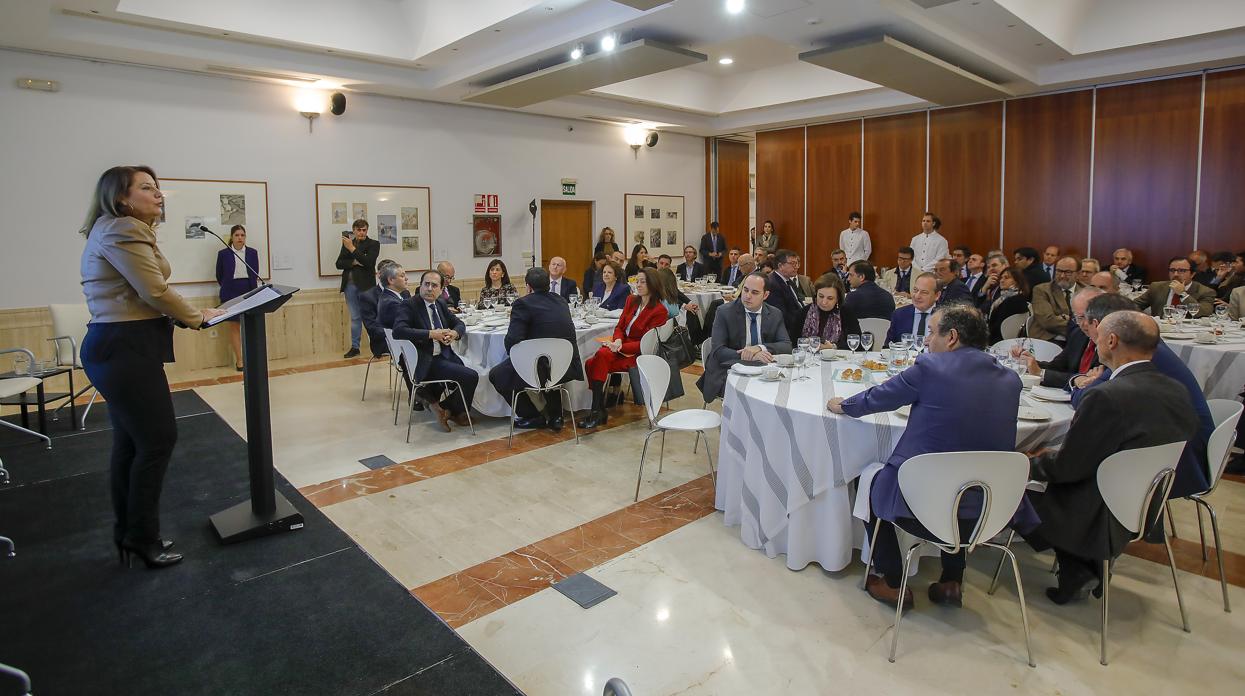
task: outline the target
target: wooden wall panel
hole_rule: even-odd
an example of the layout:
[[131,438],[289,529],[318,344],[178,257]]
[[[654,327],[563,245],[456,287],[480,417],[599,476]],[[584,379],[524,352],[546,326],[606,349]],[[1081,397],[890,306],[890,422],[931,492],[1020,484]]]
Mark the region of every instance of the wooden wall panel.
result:
[[720,228],[729,245],[738,246],[742,249],[748,248],[749,210],[749,147],[747,143],[717,140],[718,219]]
[[804,127],[758,132],[756,143],[756,226],[759,235],[765,219],[773,221],[781,247],[793,249],[804,255],[804,219],[805,187],[804,177],[805,133]]
[[1030,246],[1040,249],[1052,243],[1074,253],[1085,253],[1088,244],[1089,184],[1093,119],[1093,90],[1077,91],[1008,101],[1006,105],[1006,149],[1003,193],[1004,201],[1004,250],[1009,256],[1017,247]]
[[875,263],[884,266],[893,266],[897,247],[907,245],[920,230],[920,220],[925,207],[926,135],[926,112],[866,119],[864,126],[864,196],[863,225],[870,233],[875,251]]
[[[808,247],[804,265],[806,274],[813,278],[831,267],[831,253],[839,246],[839,233],[847,227],[847,220],[851,212],[861,210],[861,120],[854,120],[809,127],[807,135],[807,180],[806,196],[808,211]],[[876,263],[885,256],[879,249],[872,260]]]
[[1202,158],[1200,214],[1197,247],[1212,252],[1219,251],[1238,253],[1245,249],[1245,69],[1210,74],[1206,76]]
[[942,221],[941,231],[952,247],[964,243],[979,253],[998,247],[1002,164],[1003,109],[1001,101],[983,104],[930,111],[929,180],[929,207]]
[[1192,76],[1098,89],[1095,125],[1091,252],[1104,257],[1119,246],[1133,249],[1139,263],[1150,271],[1151,277],[1164,277],[1157,271],[1172,255],[1188,253],[1192,248],[1195,211],[1201,76]]

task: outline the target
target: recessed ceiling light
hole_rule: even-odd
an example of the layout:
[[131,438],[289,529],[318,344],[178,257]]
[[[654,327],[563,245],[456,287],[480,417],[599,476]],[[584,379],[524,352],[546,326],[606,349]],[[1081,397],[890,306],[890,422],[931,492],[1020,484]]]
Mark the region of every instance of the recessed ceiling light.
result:
[[719,64],[724,65],[730,65],[734,63],[733,58],[729,57],[723,57],[718,60]]
[[1017,25],[1015,24],[1007,24],[1009,25],[1005,25],[1009,28],[1013,28]]
[[745,0],[726,0],[725,7],[727,12],[731,14],[738,14],[744,10],[745,6]]
[[584,48],[582,43],[578,43],[571,51],[570,56],[572,60],[577,60],[583,57],[584,52]]
[[613,33],[604,35],[600,42],[600,46],[603,51],[611,51],[615,48],[617,39]]

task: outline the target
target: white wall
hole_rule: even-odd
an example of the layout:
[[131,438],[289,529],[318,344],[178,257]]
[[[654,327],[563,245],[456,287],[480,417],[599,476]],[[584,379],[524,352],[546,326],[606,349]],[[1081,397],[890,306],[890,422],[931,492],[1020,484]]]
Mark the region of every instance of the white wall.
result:
[[[595,200],[594,230],[606,225],[623,229],[623,195],[629,192],[685,195],[687,220],[704,219],[704,146],[701,138],[664,133],[656,149],[642,149],[635,159],[617,127],[485,109],[350,94],[345,116],[321,115],[312,135],[292,105],[296,90],[266,84],[0,50],[0,210],[7,211],[0,232],[1,263],[0,309],[81,301],[78,268],[83,241],[78,233],[96,178],[110,165],[144,163],[169,178],[267,180],[272,255],[290,257],[291,270],[273,270],[274,281],[304,287],[334,287],[339,280],[317,275],[314,198],[315,183],[430,185],[434,259],[453,259],[459,278],[481,276],[488,259],[472,259],[470,232],[473,193],[499,193],[503,219],[503,258],[512,270],[523,267],[522,252],[531,248],[531,220],[526,207],[531,198],[561,198],[560,178],[578,178],[577,200]],[[51,79],[62,83],[58,94],[16,89],[17,78]],[[214,284],[182,287],[188,295],[211,295]]]

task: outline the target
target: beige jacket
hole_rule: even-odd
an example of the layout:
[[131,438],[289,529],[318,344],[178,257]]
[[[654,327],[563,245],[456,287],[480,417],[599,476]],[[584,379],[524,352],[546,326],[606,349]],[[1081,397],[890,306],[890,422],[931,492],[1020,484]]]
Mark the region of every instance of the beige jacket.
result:
[[[1139,309],[1144,310],[1149,309],[1154,317],[1163,317],[1163,307],[1168,305],[1171,292],[1170,281],[1158,281],[1150,284],[1148,290],[1136,299]],[[1195,281],[1187,287],[1184,299],[1194,299],[1198,305],[1198,311],[1195,317],[1205,317],[1213,314],[1213,302],[1215,298],[1215,291]]]
[[107,323],[149,319],[168,316],[192,328],[200,327],[203,315],[167,284],[171,271],[170,265],[157,246],[155,232],[151,227],[133,217],[117,218],[103,216],[98,219],[90,232],[81,259],[82,284],[92,322]]
[[1228,307],[1229,317],[1233,320],[1239,320],[1245,317],[1245,286],[1234,288],[1229,297]]
[[[1031,300],[1032,320],[1029,327],[1029,337],[1042,340],[1051,340],[1056,337],[1066,337],[1071,313],[1067,295],[1052,282],[1038,284],[1033,290]],[[1071,294],[1075,295],[1083,287],[1078,284],[1072,287]]]

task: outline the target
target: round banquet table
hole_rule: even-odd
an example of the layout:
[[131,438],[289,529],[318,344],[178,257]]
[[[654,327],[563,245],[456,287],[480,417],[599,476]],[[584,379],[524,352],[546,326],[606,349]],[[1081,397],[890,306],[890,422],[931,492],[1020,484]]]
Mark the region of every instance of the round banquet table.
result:
[[[481,376],[472,404],[479,413],[490,416],[507,417],[511,415],[510,402],[498,392],[488,380],[488,374],[491,369],[508,358],[508,352],[504,343],[509,323],[493,327],[480,325],[468,326],[466,335],[454,344],[454,349],[464,362]],[[595,338],[612,334],[618,320],[609,317],[591,325],[576,323],[576,338],[581,362],[592,356],[601,345]],[[571,395],[571,407],[576,410],[588,409],[591,404],[591,395],[584,380],[565,383]]]
[[[824,406],[833,396],[850,397],[869,386],[833,380],[850,362],[819,363],[806,371],[811,380],[767,382],[758,378],[731,374],[726,383],[718,461],[715,507],[723,512],[726,526],[739,526],[741,541],[750,548],[762,550],[771,558],[785,553],[789,569],[798,570],[814,561],[827,570],[841,570],[851,562],[853,548],[862,548],[865,527],[852,515],[852,494],[847,485],[872,464],[888,459],[905,428],[907,419],[895,413],[880,413],[857,419],[830,413]],[[1074,412],[1068,403],[1043,402],[1025,393],[1021,395],[1027,405],[1043,407],[1053,415],[1049,421],[1019,421],[1017,436],[1017,451],[1028,451],[1062,442]]]
[[[1245,331],[1231,330],[1215,344],[1203,344],[1190,340],[1174,340],[1165,333],[1161,334],[1166,344],[1187,366],[1197,381],[1207,399],[1223,399],[1236,400],[1245,385]],[[1194,325],[1187,330],[1191,333],[1203,332],[1207,330],[1204,325]]]

